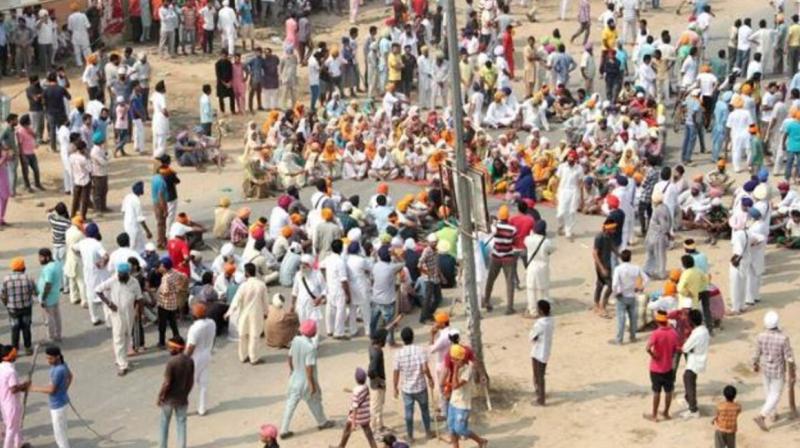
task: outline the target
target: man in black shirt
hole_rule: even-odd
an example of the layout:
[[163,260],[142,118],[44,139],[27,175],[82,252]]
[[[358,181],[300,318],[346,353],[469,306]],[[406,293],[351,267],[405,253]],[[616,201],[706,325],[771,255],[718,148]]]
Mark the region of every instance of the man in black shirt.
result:
[[221,56],[215,65],[215,69],[217,84],[217,94],[219,101],[220,111],[225,114],[224,98],[229,98],[230,109],[232,114],[235,114],[235,100],[232,86],[233,76],[233,66],[226,49],[221,50]]
[[36,137],[37,144],[41,144],[44,130],[44,105],[43,94],[44,90],[40,83],[38,75],[31,75],[29,78],[29,85],[26,89],[26,95],[29,106],[29,114]]
[[385,428],[383,420],[383,407],[385,399],[386,382],[384,356],[383,351],[388,333],[386,329],[380,328],[372,335],[369,350],[369,362],[367,374],[369,381],[370,394],[371,426],[376,432],[383,432]]
[[613,240],[613,236],[619,225],[609,217],[605,221],[603,225],[602,232],[595,237],[593,247],[592,255],[594,262],[596,274],[596,282],[594,296],[595,309],[594,311],[602,317],[608,318],[609,316],[606,311],[606,307],[612,291],[612,257],[617,253],[617,247]]
[[66,121],[67,121],[67,112],[65,104],[65,100],[70,100],[71,96],[68,91],[57,83],[57,77],[56,73],[50,73],[47,77],[47,85],[42,94],[44,105],[44,110],[47,120],[47,126],[50,145],[52,151],[57,151],[56,143],[57,145],[56,132],[57,126]]
[[171,416],[174,411],[176,418],[177,446],[186,447],[186,424],[187,418],[188,396],[193,386],[194,376],[194,363],[191,357],[183,353],[186,344],[183,338],[179,336],[175,336],[168,341],[168,349],[171,356],[166,365],[163,383],[159,392],[157,404],[161,409],[160,434],[161,440],[161,446],[167,446]]

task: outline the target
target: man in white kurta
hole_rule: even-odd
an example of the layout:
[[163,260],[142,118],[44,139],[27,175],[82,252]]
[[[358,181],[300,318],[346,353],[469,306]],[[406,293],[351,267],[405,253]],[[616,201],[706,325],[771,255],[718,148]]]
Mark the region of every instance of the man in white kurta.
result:
[[343,244],[340,238],[331,243],[331,251],[321,264],[321,268],[326,279],[327,302],[326,307],[326,326],[328,334],[336,339],[346,339],[345,321],[351,306],[351,298],[348,274],[345,261],[342,256]]
[[142,210],[140,197],[144,192],[144,184],[140,181],[134,184],[132,188],[132,192],[127,194],[124,198],[122,203],[121,210],[123,217],[123,228],[130,238],[130,248],[139,254],[144,252],[146,241],[152,236],[146,225],[146,220]]
[[742,225],[732,225],[732,235],[731,239],[732,251],[732,255],[729,270],[729,274],[731,297],[731,311],[736,314],[743,311],[747,291],[748,279],[754,275],[754,271],[752,263],[752,255],[753,233]]
[[71,34],[71,40],[73,47],[74,55],[77,67],[82,67],[87,58],[91,53],[89,31],[91,25],[86,15],[79,10],[75,10],[67,19],[67,28]]
[[73,251],[78,253],[80,257],[83,270],[83,277],[87,298],[87,303],[89,310],[90,318],[93,325],[99,325],[103,322],[102,315],[102,303],[97,297],[95,291],[98,285],[108,278],[109,274],[106,268],[108,258],[108,254],[99,240],[100,234],[96,224],[92,223],[85,226],[85,238],[73,246]]
[[70,302],[74,304],[82,304],[86,307],[87,298],[83,273],[82,261],[77,250],[77,245],[84,237],[82,229],[83,226],[81,218],[73,218],[73,224],[65,231],[65,248],[66,252],[63,271],[66,278],[69,291]]
[[233,55],[235,51],[235,44],[237,37],[237,28],[239,25],[236,13],[229,5],[229,0],[223,0],[223,6],[218,13],[218,21],[217,25],[221,32],[222,46],[224,49],[227,45],[228,54]]
[[231,306],[225,316],[229,317],[238,313],[237,326],[239,333],[239,344],[238,349],[240,362],[249,362],[254,365],[258,364],[257,347],[259,339],[264,330],[264,324],[268,307],[268,293],[266,285],[261,279],[257,277],[255,264],[247,263],[244,267],[246,279],[239,287],[234,298]]
[[360,254],[361,249],[358,242],[351,242],[348,248],[346,259],[347,270],[351,285],[351,293],[352,299],[349,323],[350,331],[353,336],[357,333],[356,314],[360,315],[364,329],[366,338],[370,338],[370,327],[369,325],[371,317],[370,298],[368,291],[372,291],[372,285],[370,279],[370,274],[372,271],[372,261],[368,259]]
[[527,267],[526,274],[526,292],[528,305],[527,311],[530,316],[536,316],[538,300],[544,300],[549,301],[549,289],[550,277],[549,260],[550,254],[554,252],[555,248],[551,240],[546,237],[546,222],[542,220],[536,222],[533,233],[529,234],[524,241],[526,252],[525,254]]
[[110,277],[98,285],[94,290],[97,296],[111,311],[108,316],[111,323],[113,347],[119,376],[123,376],[127,373],[129,365],[128,360],[128,349],[131,345],[131,337],[133,325],[134,307],[135,301],[143,299],[142,292],[138,281],[130,277],[130,264],[124,262],[116,265],[116,274]]
[[577,152],[573,150],[568,153],[567,162],[559,164],[556,175],[559,180],[559,184],[557,194],[557,216],[559,231],[563,231],[566,236],[571,239],[573,235],[573,230],[579,205],[582,201],[581,198],[582,192],[581,183],[584,176],[584,172],[582,166],[577,163]]
[[[292,290],[292,304],[290,308],[297,313],[299,321],[313,320],[318,328],[322,320],[322,304],[325,300],[326,295],[325,280],[319,271],[313,268],[314,259],[311,255],[305,254],[301,256],[300,268],[295,275]],[[319,337],[317,333],[313,338],[315,345],[318,344]]]
[[153,158],[159,158],[166,153],[166,146],[170,131],[169,115],[167,109],[167,104],[165,92],[159,92],[159,87],[162,86],[163,80],[156,85],[156,91],[151,95],[150,100],[153,109],[152,124],[153,152]]
[[194,379],[195,389],[199,391],[198,403],[197,407],[199,416],[205,415],[207,410],[206,406],[209,377],[209,369],[216,332],[216,325],[213,319],[207,318],[207,305],[199,301],[192,306],[192,313],[195,318],[187,333],[187,346],[184,352],[194,360]]

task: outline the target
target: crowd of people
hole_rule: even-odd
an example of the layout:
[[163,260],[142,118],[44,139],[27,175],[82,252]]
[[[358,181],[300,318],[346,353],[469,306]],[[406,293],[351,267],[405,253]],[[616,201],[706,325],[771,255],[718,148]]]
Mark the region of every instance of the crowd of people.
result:
[[[650,5],[636,0],[609,1],[596,21],[588,0],[578,2],[577,31],[567,42],[557,28],[544,38],[528,37],[519,60],[513,33],[523,27],[503,0],[468,1],[458,31],[459,61],[448,62],[443,8],[424,1],[393,1],[383,27],[369,26],[361,43],[358,0],[350,1],[347,35],[326,43],[312,33],[309,2],[194,1],[131,1],[132,41],[138,45],[156,36],[162,58],[213,51],[216,38],[221,44],[212,82],[197,86],[196,128],[173,131],[166,80],[157,77],[146,52],[126,47],[119,54],[99,42],[99,4],[83,13],[76,4],[61,31],[48,10],[28,8],[0,23],[0,72],[28,76],[27,110],[8,113],[0,130],[0,226],[4,226],[7,201],[16,194],[18,164],[27,191],[44,190],[36,153],[45,142],[62,162],[63,191],[73,198],[48,210],[53,246],[39,250],[40,275],[34,282],[21,258],[15,258],[0,290],[11,320],[11,345],[0,347],[8,397],[1,405],[7,435],[21,442],[20,393],[36,389],[17,379],[13,366],[18,348],[32,354],[31,319],[34,301],[43,306],[50,343],[61,342],[60,296],[88,309],[91,324],[109,326],[118,375],[130,373],[129,357],[145,351],[145,324],[156,323],[159,348],[171,352],[159,398],[162,442],[166,446],[172,413],[176,415],[179,446],[185,446],[188,396],[198,389],[198,415],[206,414],[213,340],[224,335],[237,342],[240,362],[259,365],[263,334],[269,347],[289,348],[290,378],[281,426],[263,425],[259,436],[267,448],[291,437],[291,419],[300,400],[307,402],[320,431],[335,426],[323,410],[316,359],[322,339],[347,340],[363,335],[369,342],[368,369],[355,369],[352,402],[339,446],[343,447],[359,428],[372,446],[402,447],[414,440],[414,406],[418,404],[426,436],[435,437],[432,425],[445,420],[455,448],[463,437],[487,445],[469,426],[473,389],[487,382],[486,371],[443,310],[443,289],[461,287],[460,218],[452,187],[455,150],[463,147],[470,169],[482,175],[490,200],[500,203],[489,228],[472,238],[481,311],[492,312],[495,281],[504,273],[505,314],[515,314],[514,292],[525,289],[523,317],[536,319],[530,334],[535,405],[546,405],[546,373],[555,327],[552,311],[559,303],[550,296],[550,264],[558,237],[577,238],[576,223],[592,214],[603,218],[590,253],[595,274],[594,311],[600,319],[615,317],[615,345],[652,329],[646,345],[654,400],[647,420],[668,419],[681,358],[688,419],[699,417],[697,383],[706,366],[712,336],[722,320],[759,306],[768,244],[779,250],[800,249],[800,73],[800,17],[785,18],[783,2],[776,2],[772,21],[735,20],[726,47],[715,53],[708,45],[715,16],[708,1],[695,1],[686,27],[677,33],[651,30],[643,14]],[[180,167],[225,166],[220,116],[249,114],[241,144],[242,198],[277,198],[268,214],[231,206],[229,197],[220,198],[210,226],[191,218],[202,213],[178,202]],[[795,381],[794,355],[775,311],[767,311],[752,364],[763,376],[767,398],[755,422],[766,431],[786,380],[791,392]],[[89,214],[108,214],[109,156],[125,157],[128,144],[137,155],[150,154],[154,169],[149,182],[135,181],[121,203],[122,231],[111,244]],[[52,385],[38,391],[50,394],[57,445],[66,448],[66,391],[73,378],[54,344]],[[397,329],[404,346],[395,352],[391,378],[394,395],[403,398],[406,442],[397,441],[383,423],[383,405],[388,385],[383,347],[394,346]],[[735,446],[737,389],[727,386],[715,419],[717,447]],[[715,245],[730,240],[729,284],[713,284],[701,244]],[[256,45],[255,24],[285,27],[280,47]],[[378,184],[371,197],[343,194],[337,187],[344,179]],[[419,307],[419,322],[432,324],[428,347],[403,323]],[[71,81],[65,68],[53,64],[62,48],[82,70],[79,81]],[[419,192],[392,198],[390,182],[401,179],[415,183]],[[553,203],[556,232],[550,232],[536,204]],[[459,102],[464,111],[463,134],[458,142],[452,107]],[[667,255],[679,242],[684,251],[678,267],[668,266]],[[450,69],[458,63],[461,96],[451,93]],[[708,158],[714,169],[692,177],[686,172]],[[300,101],[300,71],[306,71],[309,102]],[[683,133],[679,153],[666,145],[674,130]],[[630,249],[642,244],[646,259],[637,265]],[[530,22],[536,21],[536,1],[523,6]],[[322,6],[339,15],[345,6],[333,0]],[[579,61],[566,49],[581,37]],[[210,259],[206,238],[222,244]],[[269,295],[268,286],[290,288],[290,293]],[[145,213],[144,191],[150,193],[152,216]],[[564,130],[564,140],[550,141],[557,126]],[[192,322],[184,340],[179,327],[184,319]],[[312,188],[310,201],[301,200],[301,189]],[[144,130],[151,127],[150,151]],[[591,42],[599,22],[599,41]]]

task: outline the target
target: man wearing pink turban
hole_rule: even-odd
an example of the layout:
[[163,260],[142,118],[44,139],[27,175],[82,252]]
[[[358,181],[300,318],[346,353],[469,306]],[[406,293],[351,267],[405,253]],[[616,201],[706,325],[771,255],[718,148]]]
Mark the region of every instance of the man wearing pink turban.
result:
[[318,380],[317,365],[317,348],[311,339],[316,335],[317,329],[316,321],[306,320],[301,323],[299,330],[300,334],[293,339],[289,351],[289,360],[290,376],[285,409],[281,425],[280,436],[283,440],[290,437],[294,434],[288,430],[294,412],[300,400],[305,401],[308,406],[318,425],[318,429],[323,430],[333,427],[334,423],[326,418],[322,405],[321,392]]

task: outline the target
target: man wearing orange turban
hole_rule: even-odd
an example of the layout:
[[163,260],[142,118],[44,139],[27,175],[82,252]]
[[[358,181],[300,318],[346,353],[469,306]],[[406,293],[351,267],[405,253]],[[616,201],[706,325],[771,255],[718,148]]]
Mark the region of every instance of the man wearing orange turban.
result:
[[320,215],[324,221],[318,223],[312,236],[313,245],[315,252],[319,255],[319,259],[323,260],[327,255],[331,253],[331,244],[336,240],[340,240],[343,236],[342,228],[334,221],[334,217],[332,209],[326,207],[322,209]]
[[22,334],[26,354],[30,355],[32,351],[31,330],[33,300],[37,292],[36,283],[25,273],[26,267],[23,257],[15,257],[10,261],[9,266],[12,272],[6,276],[0,285],[0,296],[5,304],[11,321],[11,345],[14,349],[19,347],[20,334]]
[[515,287],[514,283],[516,263],[516,255],[514,251],[513,244],[516,228],[509,223],[509,207],[504,204],[499,209],[497,213],[498,221],[495,225],[495,230],[492,237],[494,242],[491,252],[487,278],[483,299],[483,305],[487,311],[492,312],[491,295],[496,278],[502,269],[505,278],[506,292],[506,314],[514,314],[514,297]]
[[750,148],[751,137],[748,131],[750,124],[754,124],[754,120],[749,111],[744,107],[744,99],[742,95],[735,95],[731,101],[734,110],[729,113],[726,123],[731,144],[732,160],[735,172],[740,172],[744,170],[742,163],[745,154]]
[[556,216],[558,221],[559,233],[563,232],[572,241],[574,226],[579,205],[583,202],[582,193],[583,195],[582,181],[584,174],[583,167],[577,163],[578,153],[574,150],[570,150],[567,156],[567,161],[560,164],[555,175],[559,180],[557,192],[557,209]]

